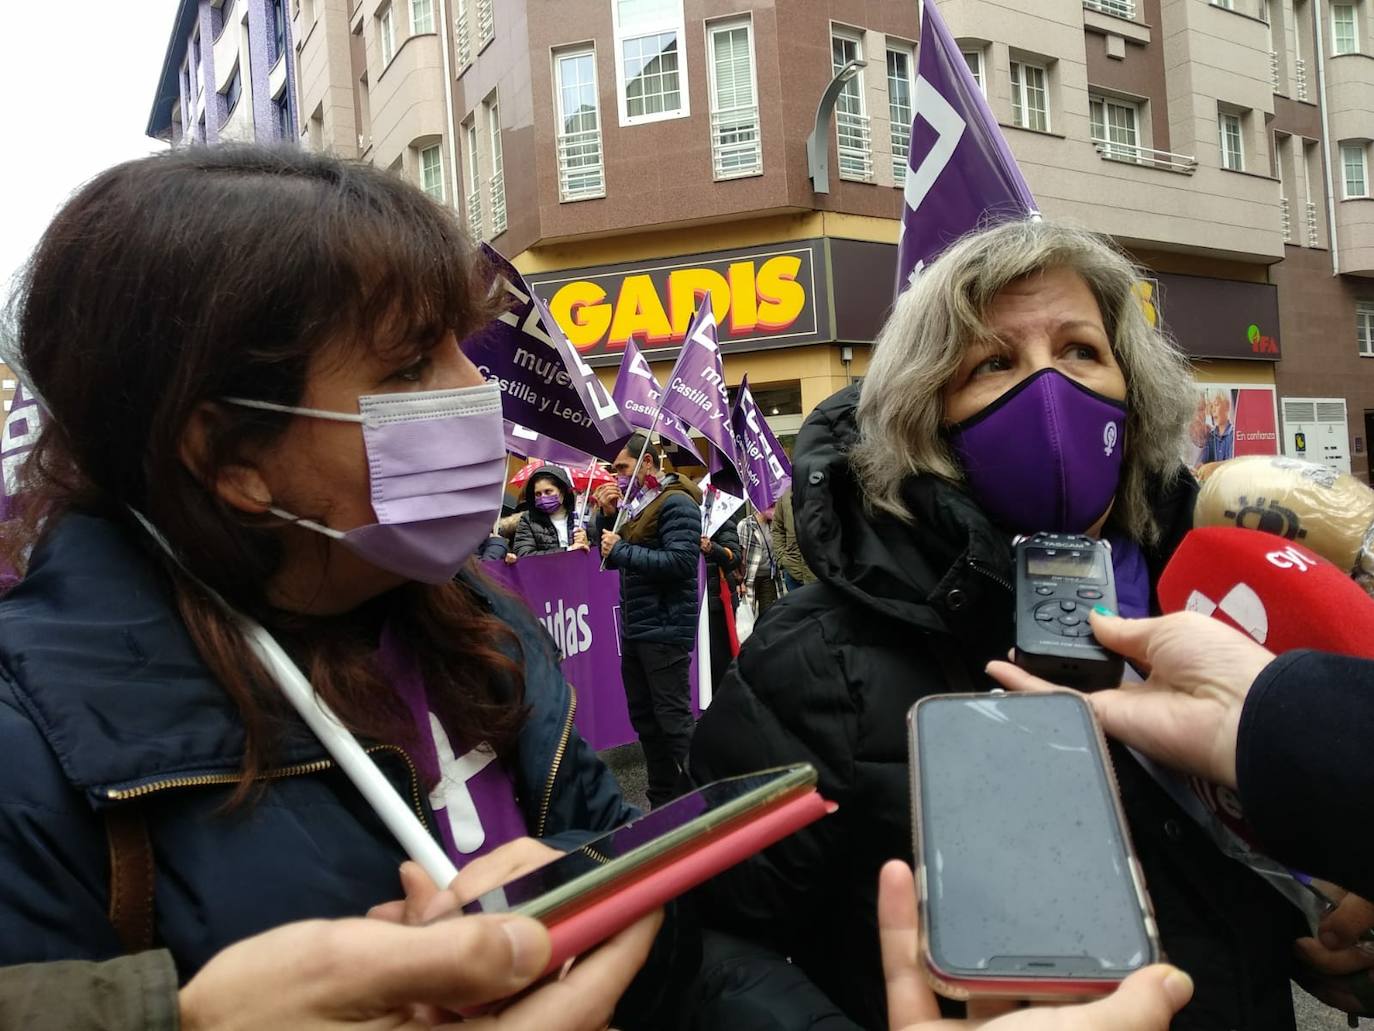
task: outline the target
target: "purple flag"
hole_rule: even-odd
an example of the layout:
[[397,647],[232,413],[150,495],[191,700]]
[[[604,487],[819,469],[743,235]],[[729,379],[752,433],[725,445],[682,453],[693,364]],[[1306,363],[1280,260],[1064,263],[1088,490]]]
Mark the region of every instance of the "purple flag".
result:
[[16,505],[19,487],[18,474],[22,462],[37,440],[42,422],[41,409],[35,397],[20,380],[13,398],[11,409],[5,419],[0,436],[0,470],[4,474],[0,480],[0,522],[15,518],[18,514]]
[[495,273],[494,289],[503,290],[513,303],[510,309],[461,343],[461,349],[487,379],[497,381],[503,390],[502,408],[507,420],[582,451],[604,457],[614,457],[631,430],[598,380],[594,385],[601,398],[591,405],[583,400],[582,390],[591,390],[584,377],[597,378],[581,361],[571,369],[555,338],[563,335],[551,318],[542,324],[540,310],[522,276],[502,256],[484,244],[483,251]]
[[[661,409],[662,389],[632,338],[626,344],[613,394],[614,399],[628,423],[634,427],[647,430],[654,429],[663,437],[685,449],[700,462],[705,462],[691,440],[688,428],[675,416]],[[655,413],[659,414],[655,425]]]
[[741,481],[748,498],[756,509],[769,509],[791,484],[791,465],[781,445],[759,410],[749,388],[746,374],[737,390],[731,417]]
[[595,461],[600,461],[597,457],[506,420],[505,425],[505,442],[507,451],[523,457],[537,457],[554,464],[570,465],[584,468]]
[[684,424],[701,432],[711,446],[708,467],[721,488],[729,490],[734,477],[738,476],[734,437],[730,427],[729,404],[718,341],[717,326],[709,296],[703,295],[668,383],[663,402],[663,410],[676,417]]
[[1035,202],[987,102],[957,44],[940,17],[934,0],[925,0],[921,30],[918,69],[898,257],[896,291],[899,295],[922,269],[959,237],[990,220],[1021,218],[1037,214]]

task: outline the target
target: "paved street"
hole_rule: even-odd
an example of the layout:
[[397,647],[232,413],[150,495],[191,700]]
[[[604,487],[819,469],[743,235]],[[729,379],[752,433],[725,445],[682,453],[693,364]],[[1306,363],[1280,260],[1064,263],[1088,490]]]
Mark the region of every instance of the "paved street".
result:
[[[632,744],[600,753],[619,781],[627,798],[632,804],[642,807],[646,804],[644,767],[638,745]],[[1295,985],[1292,990],[1299,1031],[1341,1031],[1349,1026],[1345,1016],[1313,998]],[[1374,1022],[1365,1020],[1360,1022],[1361,1028],[1374,1028]]]

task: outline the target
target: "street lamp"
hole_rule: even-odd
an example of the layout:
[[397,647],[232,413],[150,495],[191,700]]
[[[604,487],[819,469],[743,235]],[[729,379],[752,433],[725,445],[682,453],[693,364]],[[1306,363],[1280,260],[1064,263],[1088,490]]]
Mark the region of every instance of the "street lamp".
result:
[[807,154],[809,175],[813,184],[813,191],[817,193],[829,193],[829,128],[836,101],[844,86],[866,66],[866,62],[861,60],[850,60],[840,68],[825,90],[818,105],[814,127],[807,139]]

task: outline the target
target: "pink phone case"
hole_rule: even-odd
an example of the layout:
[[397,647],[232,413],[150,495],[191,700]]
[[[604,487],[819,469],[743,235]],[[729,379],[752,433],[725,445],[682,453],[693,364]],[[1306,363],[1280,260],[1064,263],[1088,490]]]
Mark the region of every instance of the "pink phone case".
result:
[[836,804],[825,800],[814,790],[757,816],[648,872],[583,908],[549,925],[553,953],[544,974],[559,969],[566,960],[583,953],[670,900],[807,825],[836,810]]

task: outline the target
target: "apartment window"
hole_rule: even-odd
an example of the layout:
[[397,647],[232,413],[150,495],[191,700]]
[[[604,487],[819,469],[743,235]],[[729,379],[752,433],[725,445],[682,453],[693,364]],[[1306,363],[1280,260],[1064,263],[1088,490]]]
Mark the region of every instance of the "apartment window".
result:
[[[840,178],[861,181],[872,181],[871,137],[865,107],[862,70],[857,70],[844,84],[835,103]],[[832,75],[838,74],[843,67],[851,61],[862,60],[862,42],[857,34],[838,31],[832,34]]]
[[914,97],[914,73],[915,61],[914,52],[906,47],[898,48],[889,47],[887,51],[887,76],[892,167],[894,184],[899,187],[904,186],[908,164]]
[[502,234],[507,226],[507,214],[504,184],[500,113],[498,101],[493,97],[486,104],[489,135],[491,166],[491,176],[489,182],[492,218],[492,237]]
[[714,179],[722,179],[757,174],[763,169],[755,77],[751,21],[744,19],[708,25],[708,69],[710,78],[711,128]]
[[477,0],[476,8],[478,27],[478,47],[479,51],[494,38],[494,11],[493,0]]
[[235,0],[225,0],[220,6],[211,8],[212,16],[212,35],[217,41],[225,25],[229,20]]
[[1049,132],[1050,122],[1048,105],[1047,70],[1042,66],[1016,61],[1012,61],[1010,65],[1013,123],[1019,127]]
[[986,95],[987,90],[986,86],[983,50],[977,49],[966,49],[961,52],[980,90]]
[[1340,148],[1344,181],[1344,197],[1348,199],[1353,198],[1362,198],[1370,196],[1368,186],[1367,143],[1342,143]]
[[1351,4],[1332,4],[1331,9],[1333,48],[1333,55],[1351,54],[1358,52],[1359,46],[1355,6]]
[[1104,157],[1115,160],[1138,161],[1141,155],[1139,144],[1139,106],[1134,103],[1097,96],[1089,96],[1091,137]]
[[454,26],[456,42],[458,66],[460,70],[466,67],[472,60],[472,42],[471,38],[469,0],[456,0]]
[[224,117],[226,121],[233,111],[241,96],[241,77],[239,67],[236,66],[230,77],[222,94],[224,103]]
[[444,197],[441,145],[437,143],[422,149],[419,154],[420,184],[425,193],[435,200],[442,202]]
[[684,35],[682,0],[613,0],[617,71],[619,78],[618,102],[621,124],[632,124],[688,115],[686,73],[682,44]]
[[1222,111],[1218,115],[1218,127],[1221,167],[1235,171],[1244,171],[1244,160],[1242,126],[1242,119],[1239,114]]
[[433,0],[411,0],[410,6],[411,20],[411,34],[434,33],[434,23]]
[[279,138],[283,140],[289,140],[291,136],[291,126],[289,96],[289,91],[285,90],[280,96],[273,99],[273,111]]
[[470,234],[474,240],[482,240],[482,215],[480,178],[478,158],[478,131],[474,120],[470,120],[463,126],[467,167],[466,171],[467,181],[466,215]]
[[272,0],[271,7],[273,30],[273,51],[271,60],[273,64],[281,57],[285,50],[286,19],[285,15],[284,0]]
[[203,78],[200,72],[200,36],[198,32],[192,41],[188,57],[189,61],[190,75],[195,87],[194,95],[198,100],[203,92]]
[[396,43],[395,36],[395,14],[393,6],[389,5],[378,15],[381,54],[383,67],[389,64],[394,56]]
[[1356,310],[1356,323],[1358,352],[1361,356],[1374,357],[1374,302],[1362,301],[1357,303]]
[[555,55],[556,104],[558,120],[557,141],[560,199],[565,202],[604,196],[605,191],[594,49],[587,48],[561,52]]

